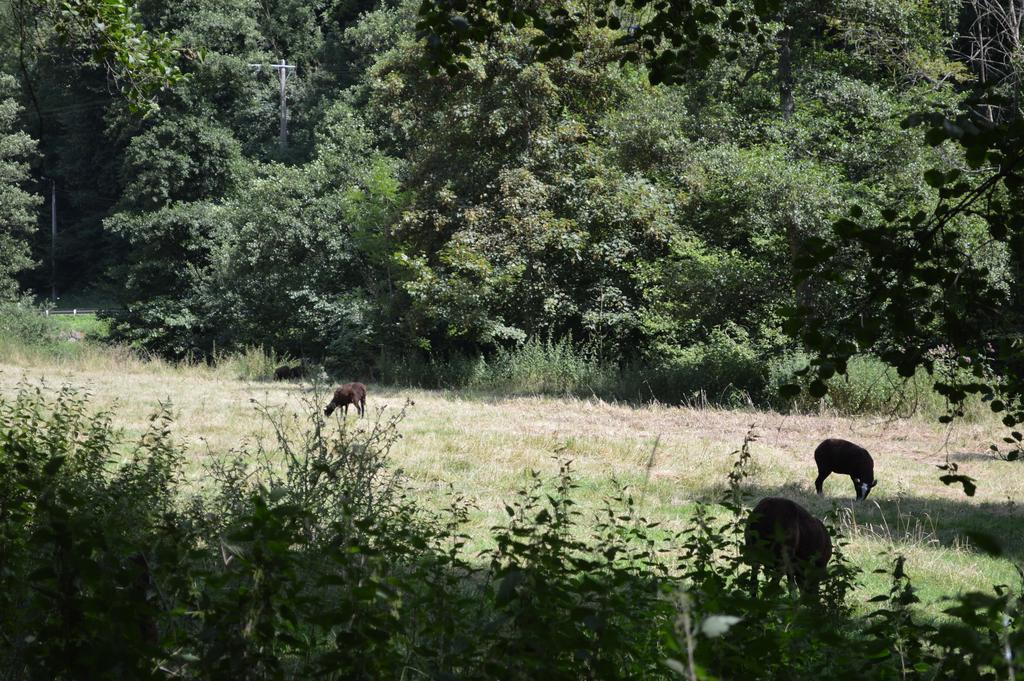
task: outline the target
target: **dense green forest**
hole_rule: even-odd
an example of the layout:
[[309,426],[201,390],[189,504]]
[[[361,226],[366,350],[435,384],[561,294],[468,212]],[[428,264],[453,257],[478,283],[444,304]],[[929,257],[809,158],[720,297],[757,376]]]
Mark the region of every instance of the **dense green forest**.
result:
[[[542,19],[499,21],[458,47],[460,68],[436,68],[445,32],[417,31],[417,2],[256,2],[245,0],[142,2],[135,8],[150,41],[175,47],[173,63],[142,112],[130,94],[144,85],[118,74],[94,30],[83,41],[47,3],[21,0],[3,3],[3,230],[0,293],[11,297],[16,285],[43,300],[51,293],[115,308],[114,337],[167,356],[199,358],[252,345],[318,360],[341,374],[377,375],[380,365],[437,368],[465,358],[491,358],[529,342],[559,344],[605,366],[631,369],[651,395],[672,399],[698,367],[710,391],[735,386],[760,396],[802,364],[802,352],[829,333],[848,339],[850,320],[871,318],[872,286],[888,276],[854,238],[838,239],[832,225],[852,209],[866,221],[930,211],[946,197],[943,174],[972,169],[964,147],[930,138],[904,121],[920,113],[1003,122],[1019,119],[1022,68],[1020,32],[1006,27],[1017,5],[992,1],[856,0],[852,2],[712,5],[679,22],[706,50],[678,51],[665,73],[627,49],[634,34],[645,49],[688,39],[665,31],[662,5],[609,5],[591,23],[576,22],[570,49],[543,47]],[[1019,240],[989,238],[987,220],[962,210],[948,226],[954,254],[968,261],[983,292],[1005,296],[1001,310],[1019,308]],[[890,320],[924,317],[913,353],[891,347],[902,332],[875,333],[821,370],[828,379],[853,351],[873,351],[912,370],[948,342],[920,308],[894,305]],[[975,324],[990,335],[1014,336],[1021,324],[1001,312]],[[827,248],[829,277],[794,277],[802,262]],[[280,60],[295,66],[286,79],[287,139],[281,139]],[[51,253],[49,193],[56,194],[59,237]],[[785,322],[796,308],[813,320],[813,334]],[[981,85],[1001,97],[981,106],[973,98]]]

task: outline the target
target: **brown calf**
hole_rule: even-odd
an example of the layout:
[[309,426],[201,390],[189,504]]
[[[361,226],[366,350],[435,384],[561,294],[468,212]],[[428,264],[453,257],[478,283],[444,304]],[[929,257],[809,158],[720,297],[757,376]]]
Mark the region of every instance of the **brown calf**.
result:
[[360,417],[365,416],[365,408],[367,391],[365,385],[361,383],[356,382],[342,385],[341,387],[337,388],[330,403],[325,407],[324,415],[329,417],[337,407],[342,407],[344,415],[347,415],[348,405],[352,404],[356,406],[358,412]]

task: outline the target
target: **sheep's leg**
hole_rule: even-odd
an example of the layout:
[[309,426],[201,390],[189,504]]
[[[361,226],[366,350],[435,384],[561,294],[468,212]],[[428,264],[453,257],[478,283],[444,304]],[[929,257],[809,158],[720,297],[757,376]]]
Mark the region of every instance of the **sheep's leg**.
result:
[[760,564],[755,562],[751,564],[750,579],[750,590],[751,596],[756,598],[757,595],[758,579]]
[[816,491],[818,495],[823,495],[823,483],[830,473],[830,471],[819,467],[819,475],[815,481],[815,485]]
[[809,598],[815,600],[819,599],[821,581],[823,576],[820,570],[816,569],[812,569],[809,574],[805,577],[806,593]]
[[347,417],[348,403],[344,404],[342,408],[344,417],[348,418]]
[[359,403],[359,412],[360,418],[364,418],[365,414],[366,402],[364,397]]
[[783,549],[782,554],[782,564],[786,578],[788,589],[791,595],[797,588],[797,574],[799,567],[797,564],[795,553],[788,550]]

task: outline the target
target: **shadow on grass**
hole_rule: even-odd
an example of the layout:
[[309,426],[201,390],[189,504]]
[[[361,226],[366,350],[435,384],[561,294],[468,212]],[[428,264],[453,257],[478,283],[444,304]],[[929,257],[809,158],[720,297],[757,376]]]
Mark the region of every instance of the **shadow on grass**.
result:
[[991,502],[973,503],[964,495],[963,500],[909,495],[892,497],[874,493],[865,501],[857,501],[851,493],[819,496],[800,483],[789,483],[777,486],[745,485],[751,506],[763,497],[774,496],[788,498],[804,506],[814,515],[822,518],[834,505],[852,510],[852,518],[862,534],[898,544],[963,550],[986,555],[969,535],[976,533],[990,536],[1001,549],[1001,557],[1018,562],[1024,560],[1024,508],[1010,502],[995,503]]

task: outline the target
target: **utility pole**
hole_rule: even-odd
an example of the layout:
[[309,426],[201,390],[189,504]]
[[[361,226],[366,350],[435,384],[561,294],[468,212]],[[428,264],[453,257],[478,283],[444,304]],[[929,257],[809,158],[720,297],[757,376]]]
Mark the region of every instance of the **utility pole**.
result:
[[51,298],[53,303],[56,303],[57,298],[56,275],[56,252],[57,224],[56,183],[54,178],[47,178],[51,183],[51,284]]
[[[280,148],[283,153],[287,148],[287,120],[288,116],[286,92],[286,85],[289,71],[295,71],[297,66],[287,64],[286,60],[282,58],[280,63],[276,64],[270,64],[278,73],[280,92],[280,118],[279,141]],[[258,70],[262,69],[263,64],[249,64],[249,66]]]

